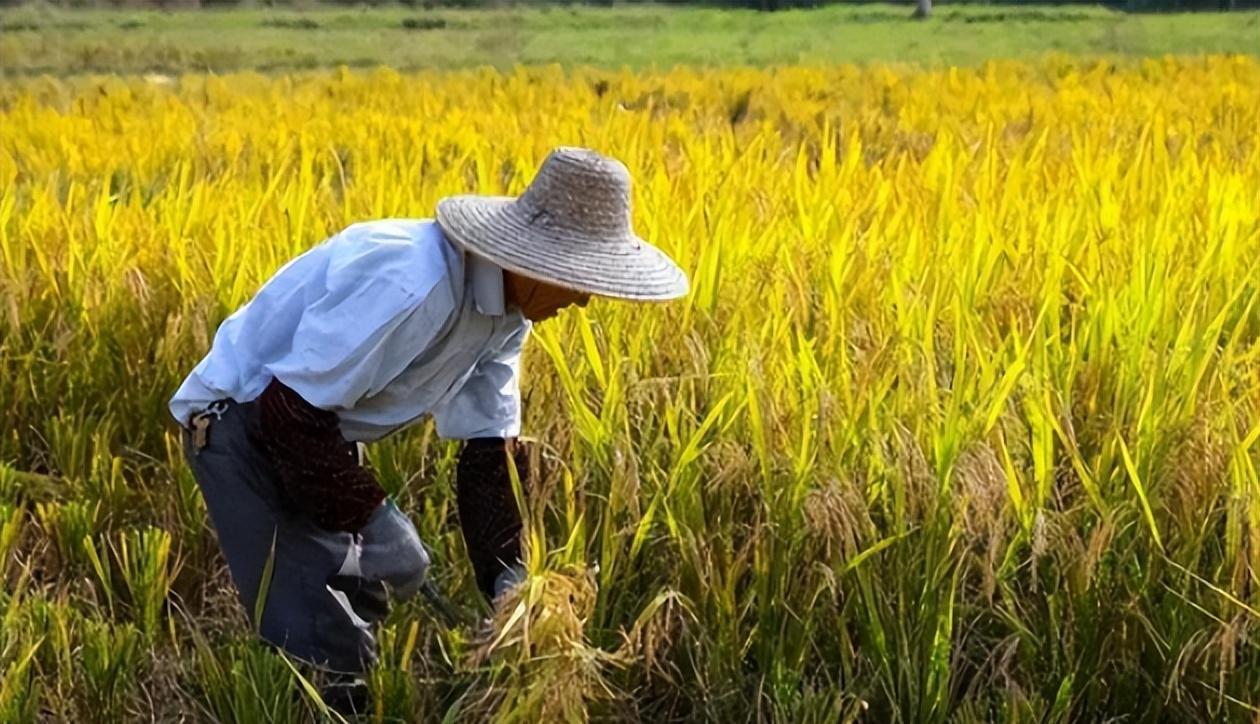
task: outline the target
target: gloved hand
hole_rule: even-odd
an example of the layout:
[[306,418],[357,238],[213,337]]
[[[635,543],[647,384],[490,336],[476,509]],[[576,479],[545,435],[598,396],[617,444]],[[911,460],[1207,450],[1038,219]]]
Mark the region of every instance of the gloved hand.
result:
[[492,600],[498,600],[503,594],[507,590],[519,584],[527,578],[528,574],[523,565],[517,563],[502,571],[495,579],[493,586],[493,593]]
[[338,575],[358,576],[367,581],[387,583],[397,598],[408,599],[415,595],[425,580],[431,558],[410,519],[397,508],[393,501],[386,499],[373,513],[366,524],[354,536],[354,542]]

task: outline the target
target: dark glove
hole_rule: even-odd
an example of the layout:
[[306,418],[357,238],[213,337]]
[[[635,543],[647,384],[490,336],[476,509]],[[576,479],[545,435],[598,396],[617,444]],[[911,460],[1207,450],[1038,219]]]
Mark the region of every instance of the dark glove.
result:
[[529,489],[530,472],[528,448],[516,439],[482,438],[467,441],[460,455],[456,470],[457,506],[462,531],[479,589],[491,602],[505,585],[519,576],[521,561],[520,539],[522,523],[513,490],[506,457],[510,450],[524,491]]

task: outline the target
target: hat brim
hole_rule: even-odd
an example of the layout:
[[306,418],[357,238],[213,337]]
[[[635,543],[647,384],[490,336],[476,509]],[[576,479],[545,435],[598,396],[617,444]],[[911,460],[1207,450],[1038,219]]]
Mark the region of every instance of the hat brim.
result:
[[437,221],[447,236],[461,248],[481,256],[507,270],[560,287],[604,297],[641,301],[664,301],[685,296],[689,290],[686,275],[664,252],[634,234],[618,239],[595,239],[552,225],[531,225],[515,207],[516,197],[462,195],[444,198],[438,202],[436,212]]

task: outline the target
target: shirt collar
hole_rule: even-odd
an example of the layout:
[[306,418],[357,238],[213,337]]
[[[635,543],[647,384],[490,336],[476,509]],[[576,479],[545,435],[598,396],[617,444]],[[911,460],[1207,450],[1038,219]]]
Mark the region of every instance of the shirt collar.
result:
[[466,252],[465,256],[469,269],[469,281],[471,285],[474,303],[478,313],[489,316],[501,316],[505,314],[504,284],[503,271],[498,265],[476,254]]

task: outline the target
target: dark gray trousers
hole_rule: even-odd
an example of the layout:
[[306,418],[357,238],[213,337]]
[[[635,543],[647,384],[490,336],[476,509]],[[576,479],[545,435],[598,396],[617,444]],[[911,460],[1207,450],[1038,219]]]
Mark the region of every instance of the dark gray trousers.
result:
[[[377,660],[372,626],[388,613],[387,582],[401,597],[413,594],[423,579],[430,560],[411,522],[392,502],[383,503],[359,534],[323,529],[303,515],[281,506],[269,462],[249,434],[257,422],[254,404],[222,400],[198,416],[208,419],[203,446],[191,429],[184,432],[185,455],[200,488],[241,601],[262,638],[296,658],[330,671],[360,673]],[[257,604],[262,591],[266,594],[262,605]]]

